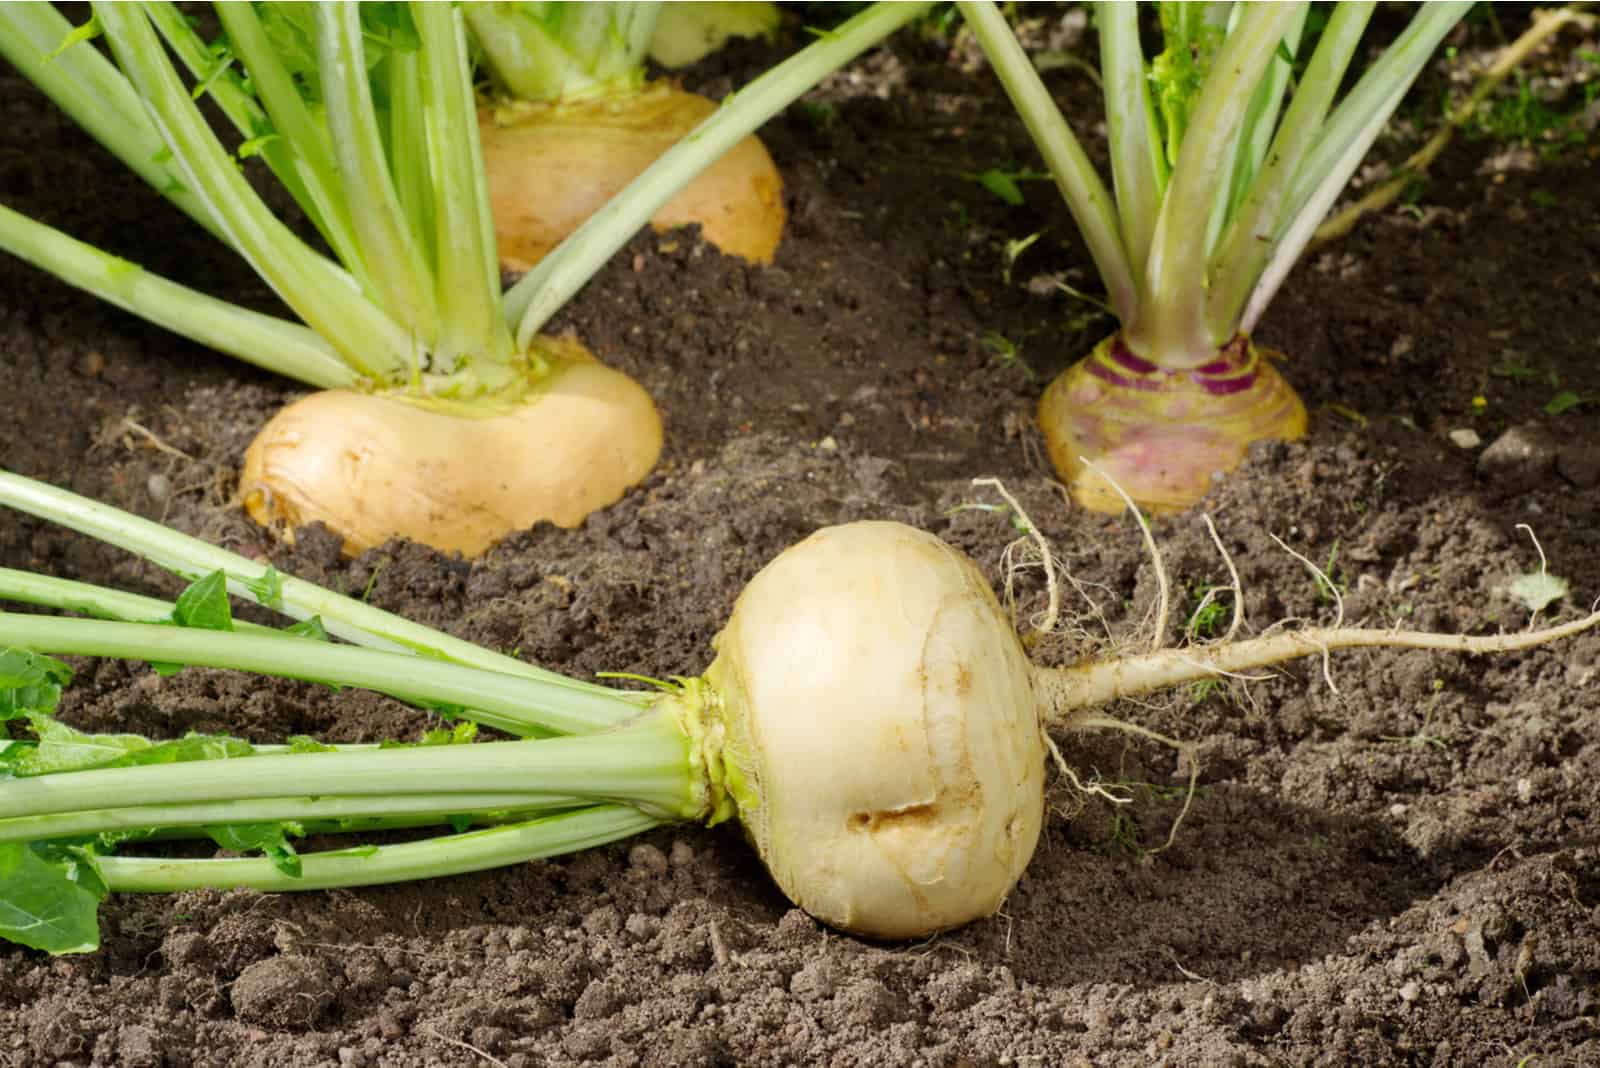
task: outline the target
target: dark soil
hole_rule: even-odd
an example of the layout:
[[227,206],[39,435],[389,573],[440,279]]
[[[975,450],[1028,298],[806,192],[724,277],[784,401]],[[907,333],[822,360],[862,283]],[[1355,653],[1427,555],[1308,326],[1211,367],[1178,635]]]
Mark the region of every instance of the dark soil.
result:
[[[1600,1065],[1600,634],[1540,651],[1474,661],[1425,651],[1336,656],[1330,688],[1317,663],[1292,664],[1263,682],[1196,688],[1114,713],[1200,745],[1202,786],[1172,847],[1156,853],[1181,807],[1187,767],[1169,750],[1108,732],[1061,739],[1068,760],[1132,800],[1118,807],[1057,781],[1039,855],[999,916],[919,945],[873,945],[828,931],[782,900],[737,832],[670,828],[590,854],[421,885],[292,896],[207,892],[109,901],[100,953],[56,960],[18,949],[0,951],[0,1062],[18,1065],[961,1065]],[[1045,382],[1112,326],[1051,284],[1094,285],[1068,216],[1047,183],[1025,183],[1026,204],[1011,208],[964,175],[1038,162],[987,73],[941,39],[905,36],[763,131],[788,179],[792,229],[771,269],[726,260],[687,232],[636,238],[557,321],[649,387],[665,413],[668,451],[647,483],[579,529],[520,532],[471,563],[398,542],[345,562],[327,535],[274,544],[229,503],[236,464],[251,433],[298,389],[111,311],[14,260],[0,261],[0,363],[12,410],[0,427],[0,464],[195,533],[432,625],[568,673],[695,674],[741,586],[767,559],[820,525],[867,517],[909,521],[971,552],[998,585],[1012,526],[971,478],[997,475],[1017,495],[1094,603],[1072,602],[1084,634],[1128,642],[1154,604],[1156,574],[1133,525],[1067,507],[1042,459],[1030,412]],[[1352,622],[1480,633],[1524,628],[1529,616],[1501,587],[1539,563],[1526,523],[1574,594],[1544,614],[1568,619],[1600,591],[1600,180],[1585,147],[1546,157],[1500,140],[1467,138],[1448,150],[1413,205],[1384,212],[1301,265],[1260,329],[1315,414],[1305,442],[1264,446],[1199,509],[1154,525],[1179,601],[1172,629],[1227,572],[1200,520],[1209,511],[1240,570],[1251,630],[1285,619],[1331,622],[1333,600],[1269,533],[1328,570]],[[271,308],[271,298],[245,268],[125,174],[13,75],[0,88],[0,198],[180,281]],[[63,715],[84,729],[359,740],[415,735],[428,719],[383,698],[193,670],[159,681],[145,665],[85,664]],[[0,564],[172,596],[176,580],[87,540],[9,513],[0,524]],[[690,80],[718,93],[774,58],[768,46],[743,46]],[[1017,579],[1022,618],[1043,606],[1037,570]],[[1094,100],[1082,74],[1053,72],[1062,99]],[[1005,275],[1004,242],[1047,232]],[[1058,662],[1094,652],[1063,637],[1041,647]],[[1455,40],[1465,55],[1494,43],[1481,25]],[[1543,409],[1562,390],[1587,400],[1555,415]],[[1419,99],[1437,99],[1447,75],[1432,73]]]

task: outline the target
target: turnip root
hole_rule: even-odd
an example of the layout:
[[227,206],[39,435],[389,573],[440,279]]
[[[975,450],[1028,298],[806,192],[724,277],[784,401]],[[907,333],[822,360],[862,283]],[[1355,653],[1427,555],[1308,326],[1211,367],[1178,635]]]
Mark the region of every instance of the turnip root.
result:
[[879,938],[916,938],[993,913],[1028,863],[1037,842],[1043,815],[1044,752],[1028,659],[986,581],[969,559],[929,533],[891,522],[864,522],[823,529],[779,556],[747,585],[717,643],[718,656],[705,676],[721,696],[727,732],[725,755],[741,819],[776,882],[794,902],[835,927]]
[[321,520],[344,537],[344,553],[353,555],[394,537],[405,537],[444,551],[477,556],[505,535],[543,521],[574,528],[591,512],[612,503],[652,469],[662,446],[661,420],[648,394],[633,379],[598,362],[577,341],[546,341],[542,347],[554,366],[509,404],[453,404],[396,390],[376,394],[334,389],[312,394],[280,411],[250,443],[241,473],[240,492],[245,507],[259,523],[286,529]]
[[1277,355],[1240,337],[1217,353],[1216,361],[1197,368],[1168,369],[1134,356],[1118,333],[1102,342],[1092,353],[1057,376],[1039,400],[1038,419],[1053,464],[1078,503],[1097,512],[1120,513],[1125,500],[1109,488],[1105,477],[1086,468],[1083,457],[1094,457],[1099,468],[1148,511],[1164,515],[1186,509],[1210,491],[1215,476],[1238,466],[1253,441],[1298,439],[1306,433],[1307,413],[1299,397],[1272,364]]
[[1386,646],[1435,649],[1477,654],[1525,649],[1584,631],[1600,622],[1600,611],[1564,625],[1522,634],[1475,637],[1338,627],[1315,628],[1052,668],[1032,664],[984,578],[969,559],[931,534],[893,522],[861,522],[822,529],[778,556],[745,588],[716,644],[717,657],[704,677],[713,694],[703,698],[719,726],[709,731],[708,766],[718,766],[742,823],[776,882],[795,903],[831,925],[869,938],[921,938],[994,913],[1027,866],[1042,827],[1048,729],[1120,725],[1095,711],[1099,706],[1195,681],[1343,648]]
[[[710,99],[659,82],[642,90],[626,90],[568,101],[548,102],[510,101],[480,110],[480,135],[501,264],[510,270],[527,271],[672,146],[718,109]],[[655,213],[651,222],[658,231],[698,222],[706,240],[728,254],[763,264],[772,262],[785,222],[781,177],[765,147],[752,135],[743,139]]]
[[[658,683],[660,692],[626,691],[569,679],[467,644],[118,511],[0,471],[0,501],[133,549],[184,573],[202,573],[175,605],[43,576],[0,574],[0,596],[110,617],[111,621],[0,612],[0,699],[20,704],[30,736],[0,735],[0,881],[0,937],[63,953],[94,948],[96,895],[80,891],[72,846],[89,836],[127,829],[260,842],[261,856],[210,858],[95,854],[103,885],[116,892],[240,886],[279,891],[366,885],[475,871],[588,848],[670,822],[714,824],[737,817],[780,888],[826,924],[873,939],[922,938],[995,913],[1025,870],[1041,836],[1047,757],[1081,786],[1048,732],[1111,728],[1188,747],[1100,710],[1108,702],[1339,648],[1391,646],[1483,653],[1525,649],[1600,625],[1600,612],[1539,631],[1479,638],[1331,626],[1231,639],[1200,645],[1105,656],[1058,668],[1034,664],[978,567],[935,536],[895,522],[861,522],[826,528],[775,557],[739,596],[704,676]],[[105,656],[240,670],[374,690],[429,708],[451,708],[467,719],[450,738],[419,746],[256,746],[238,739],[192,735],[166,744],[130,735],[79,736],[52,713],[73,670],[52,655]],[[288,837],[467,822],[481,828],[405,843],[297,854]],[[293,616],[317,618],[362,648],[230,622],[228,589]],[[43,930],[6,902],[34,901],[42,884],[71,921]],[[1012,502],[1046,564],[1052,604],[1037,629],[1053,626],[1059,588],[1043,536]],[[519,741],[473,742],[477,721],[526,736]],[[1165,632],[1162,595],[1155,633]]]

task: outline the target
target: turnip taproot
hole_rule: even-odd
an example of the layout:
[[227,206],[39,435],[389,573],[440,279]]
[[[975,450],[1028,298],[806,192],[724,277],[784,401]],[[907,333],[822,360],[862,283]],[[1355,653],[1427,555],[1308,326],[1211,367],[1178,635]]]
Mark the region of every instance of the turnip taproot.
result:
[[[173,606],[60,580],[0,572],[0,595],[137,623],[0,614],[0,706],[28,729],[0,749],[0,936],[60,953],[96,947],[95,908],[103,892],[239,886],[306,891],[480,870],[611,841],[666,822],[739,820],[781,889],[811,914],[843,930],[884,940],[926,936],[994,913],[1025,869],[1040,837],[1050,729],[1114,726],[1149,735],[1096,710],[1108,702],[1287,659],[1358,646],[1405,646],[1482,653],[1527,648],[1596,626],[1600,612],[1534,633],[1469,637],[1329,627],[1053,667],[1034,665],[982,574],[968,558],[933,535],[895,522],[860,522],[822,529],[773,559],[740,594],[704,675],[661,684],[658,693],[625,692],[553,675],[422,628],[145,521],[2,472],[0,502],[64,523],[191,575],[214,567]],[[47,653],[124,657],[244,670],[367,688],[537,739],[472,744],[471,722],[428,745],[390,748],[250,745],[237,739],[191,737],[161,744],[131,735],[82,735],[51,716],[70,671]],[[232,633],[226,590],[292,615],[326,620],[327,629],[373,648],[347,647],[250,627]],[[298,855],[294,836],[445,823],[483,827],[420,842]],[[265,856],[222,859],[117,856],[144,832],[205,837]]]

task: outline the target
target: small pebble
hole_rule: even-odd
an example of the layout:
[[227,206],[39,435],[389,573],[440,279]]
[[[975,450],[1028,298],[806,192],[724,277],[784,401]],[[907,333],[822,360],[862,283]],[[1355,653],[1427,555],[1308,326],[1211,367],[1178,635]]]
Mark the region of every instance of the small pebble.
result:
[[631,848],[628,855],[630,867],[639,872],[651,875],[659,875],[668,871],[668,858],[657,846],[643,842]]
[[1458,447],[1464,449],[1470,449],[1478,447],[1481,443],[1481,439],[1477,432],[1469,428],[1460,428],[1449,432],[1449,439]]
[[1511,428],[1501,435],[1480,454],[1477,465],[1479,474],[1487,479],[1525,489],[1540,484],[1556,470],[1557,445],[1553,436],[1541,426],[1531,424]]

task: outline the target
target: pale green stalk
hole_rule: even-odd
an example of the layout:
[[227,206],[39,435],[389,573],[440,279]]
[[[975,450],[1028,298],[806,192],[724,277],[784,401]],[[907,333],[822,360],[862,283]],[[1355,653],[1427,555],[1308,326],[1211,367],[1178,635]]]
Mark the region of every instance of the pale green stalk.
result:
[[829,74],[901,26],[924,14],[930,3],[878,3],[859,14],[724,100],[720,108],[668,151],[568,237],[505,295],[507,321],[515,324],[519,346],[526,350],[545,323],[665,204],[707,166]]
[[[246,90],[238,75],[224,59],[215,55],[188,19],[170,0],[144,0],[143,6],[159,33],[195,80],[197,92],[200,85],[247,142],[253,142],[257,152],[340,256],[350,246],[347,217],[341,231],[336,213],[332,220],[324,214],[330,209],[321,199],[316,175],[308,173],[299,147],[282,136],[269,136],[274,126],[260,103]],[[260,40],[254,42],[257,55],[264,51],[276,69],[281,67],[270,47]],[[281,69],[260,74],[270,80],[273,73],[283,74]]]
[[364,263],[371,274],[376,304],[411,334],[416,350],[430,349],[440,336],[440,314],[434,277],[411,230],[394,185],[379,128],[364,51],[359,6],[350,0],[315,4],[319,69],[324,109],[340,177]]
[[1216,199],[1226,192],[1231,154],[1244,118],[1244,107],[1290,26],[1301,15],[1302,3],[1248,5],[1234,31],[1223,41],[1191,114],[1156,225],[1144,276],[1143,300],[1134,318],[1123,318],[1123,336],[1132,351],[1172,369],[1199,367],[1214,360],[1219,345],[1230,339],[1211,337],[1205,319],[1206,237]]
[[[423,4],[412,8],[422,43],[423,66],[419,73],[432,181],[438,297],[445,318],[436,345],[437,353],[450,361],[466,359],[473,364],[480,385],[489,388],[506,384],[515,343],[501,310],[501,285],[488,188],[482,157],[464,30],[459,12],[449,5]],[[500,373],[492,382],[485,376]]]
[[1316,138],[1376,4],[1370,0],[1349,0],[1332,6],[1330,16],[1271,145],[1246,196],[1212,253],[1208,274],[1207,311],[1208,328],[1212,336],[1230,336],[1237,331],[1244,303],[1267,263],[1298,164]]
[[74,29],[51,3],[0,3],[0,53],[26,78],[46,92],[60,108],[133,171],[191,217],[218,236],[221,232],[205,203],[184,186],[181,173],[166,157],[166,146],[125,77],[91,44],[81,41],[52,56]]
[[[329,633],[368,648],[411,653],[557,684],[571,691],[574,701],[580,693],[590,696],[586,714],[614,726],[633,714],[617,706],[619,700],[641,705],[653,700],[649,694],[626,694],[598,685],[575,680],[489,650],[291,576],[277,574],[269,565],[256,562],[144,519],[50,485],[0,470],[0,503],[133,552],[191,581],[220,570],[226,574],[229,592],[296,619],[320,618]],[[268,596],[269,578],[275,579],[275,591]]]
[[336,821],[384,819],[386,823],[402,820],[413,826],[440,825],[455,817],[502,812],[519,812],[524,819],[536,812],[575,808],[584,802],[570,795],[516,793],[462,792],[412,796],[310,797],[263,797],[240,801],[137,805],[0,819],[0,841],[41,841],[116,832],[150,831],[177,832],[212,826],[281,822],[320,823],[337,829]]
[[205,202],[230,243],[312,329],[333,345],[353,368],[373,378],[386,381],[413,361],[413,340],[362,295],[353,277],[300,242],[258,197],[213,134],[165,55],[158,38],[141,8],[102,2],[94,6],[120,65],[140,95],[186,179],[186,184]]
[[1100,33],[1102,76],[1115,195],[1127,257],[1136,278],[1146,260],[1168,175],[1166,158],[1159,141],[1144,58],[1139,40],[1137,4],[1101,1],[1095,7]]
[[437,261],[435,202],[427,122],[423,113],[422,58],[417,51],[394,50],[386,58],[389,105],[388,151],[391,159],[407,161],[409,165],[392,168],[396,193],[407,216],[409,228],[422,246],[429,262]]
[[1230,178],[1226,194],[1217,196],[1208,228],[1206,246],[1208,254],[1213,253],[1225,225],[1234,215],[1253,183],[1274,135],[1284,94],[1289,84],[1293,64],[1281,53],[1286,49],[1290,57],[1297,54],[1310,6],[1301,7],[1281,42],[1279,52],[1271,61],[1251,97],[1239,135],[1235,140],[1229,168]]
[[357,375],[328,343],[305,326],[230,304],[161,277],[0,205],[0,247],[106,302],[209,347],[264,368],[322,388],[350,387],[358,381]]
[[468,711],[471,719],[513,733],[584,734],[604,730],[635,711],[635,705],[620,695],[597,716],[592,711],[598,699],[591,690],[559,677],[549,680],[510,675],[429,658],[281,636],[0,612],[0,645],[45,653],[113,657],[229,669],[373,690],[414,704],[454,706]]
[[[231,0],[214,5],[233,51],[250,72],[251,83],[260,103],[242,94],[258,120],[246,126],[235,116],[234,123],[247,136],[258,135],[269,119],[273,136],[261,150],[276,174],[309,215],[342,264],[356,276],[369,296],[374,293],[343,189],[327,124],[312,114],[293,79],[276,54],[253,4],[242,0]],[[208,56],[205,46],[174,7],[152,4],[152,13],[167,10],[192,39],[188,47]],[[208,91],[215,99],[234,89],[231,80],[214,79]],[[163,34],[171,41],[179,34],[176,28]],[[201,76],[194,63],[185,60],[197,77]],[[158,27],[163,26],[161,15],[156,15]]]
[[992,0],[958,0],[957,6],[978,39],[996,73],[1036,143],[1069,208],[1107,289],[1110,308],[1124,324],[1132,320],[1140,309],[1139,284],[1117,220],[1114,200],[1049,94],[1040,77]]
[[705,815],[704,788],[693,780],[688,739],[667,714],[652,714],[626,729],[583,737],[293,754],[92,769],[0,780],[0,820],[96,810],[183,804],[188,805],[282,797],[286,784],[292,784],[302,797],[387,798],[519,794],[540,800],[560,796],[627,803],[662,819],[695,819]]
[[1472,6],[1470,0],[1436,0],[1423,5],[1399,38],[1374,63],[1338,105],[1298,167],[1270,259],[1250,296],[1239,329],[1250,332],[1321,222],[1441,40]]
[[643,80],[643,64],[657,21],[660,3],[513,2],[472,0],[460,6],[496,82],[517,98],[533,101],[568,100],[586,95],[637,88]]
[[628,806],[600,805],[532,821],[398,845],[370,847],[301,855],[301,875],[288,876],[265,858],[185,860],[105,856],[96,862],[112,892],[172,892],[189,889],[246,887],[271,892],[304,891],[399,882],[485,870],[580,851],[630,837],[660,825],[662,821]]
[[[7,568],[0,568],[0,601],[8,601],[75,612],[97,619],[139,624],[166,623],[171,621],[175,607],[173,602],[91,584]],[[238,632],[289,637],[298,637],[276,629],[242,620],[233,620],[233,628]]]

